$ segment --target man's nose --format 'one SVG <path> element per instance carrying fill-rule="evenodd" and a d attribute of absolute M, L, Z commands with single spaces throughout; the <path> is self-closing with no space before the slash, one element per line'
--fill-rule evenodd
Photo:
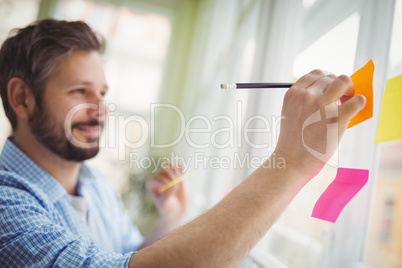
<path fill-rule="evenodd" d="M 94 109 L 88 109 L 88 112 L 91 116 L 99 118 L 105 118 L 108 112 L 106 106 L 105 100 L 104 100 L 103 96 L 99 95 L 94 95 L 96 96 L 92 96 L 88 102 L 96 105 L 96 108 Z"/>

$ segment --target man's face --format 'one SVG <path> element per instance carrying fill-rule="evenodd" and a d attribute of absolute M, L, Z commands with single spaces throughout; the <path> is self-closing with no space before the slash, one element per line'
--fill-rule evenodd
<path fill-rule="evenodd" d="M 102 62 L 99 54 L 94 51 L 74 51 L 66 58 L 59 63 L 54 74 L 49 80 L 46 85 L 42 103 L 42 110 L 36 106 L 29 120 L 29 125 L 32 133 L 38 141 L 45 147 L 57 155 L 66 160 L 73 161 L 82 161 L 93 157 L 99 152 L 99 140 L 103 127 L 106 114 L 106 110 L 103 98 L 107 91 L 107 85 L 105 79 Z"/>

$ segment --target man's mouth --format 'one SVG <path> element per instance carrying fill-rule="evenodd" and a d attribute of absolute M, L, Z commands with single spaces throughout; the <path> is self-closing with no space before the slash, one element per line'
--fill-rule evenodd
<path fill-rule="evenodd" d="M 84 136 L 91 138 L 99 138 L 103 128 L 103 122 L 93 121 L 89 121 L 91 122 L 81 123 L 77 123 L 73 124 L 72 128 L 73 130 L 76 129 L 80 132 L 84 134 Z"/>

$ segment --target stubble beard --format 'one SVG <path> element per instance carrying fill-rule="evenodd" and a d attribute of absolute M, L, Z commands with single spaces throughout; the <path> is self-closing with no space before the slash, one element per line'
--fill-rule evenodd
<path fill-rule="evenodd" d="M 71 143 L 69 139 L 66 135 L 66 132 L 64 128 L 64 124 L 59 124 L 55 121 L 44 106 L 41 110 L 36 106 L 32 115 L 29 119 L 29 126 L 33 135 L 38 142 L 53 153 L 65 160 L 79 162 L 95 157 L 99 151 L 99 138 L 87 138 L 85 143 L 96 143 L 96 146 L 91 146 L 91 148 L 85 148 L 79 147 Z M 103 124 L 96 120 L 91 120 L 93 121 L 76 123 L 69 126 L 71 129 L 70 133 L 72 133 L 73 129 L 80 125 L 99 125 L 102 129 Z"/>

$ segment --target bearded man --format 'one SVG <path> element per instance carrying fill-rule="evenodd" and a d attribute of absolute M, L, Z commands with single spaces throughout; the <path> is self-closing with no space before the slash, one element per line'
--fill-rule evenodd
<path fill-rule="evenodd" d="M 0 89 L 4 109 L 14 132 L 6 142 L 0 157 L 0 264 L 5 267 L 174 267 L 232 267 L 241 261 L 272 225 L 303 186 L 317 174 L 329 159 L 317 159 L 306 150 L 302 139 L 311 141 L 310 148 L 326 148 L 328 158 L 335 152 L 341 137 L 353 116 L 365 106 L 365 98 L 359 95 L 353 97 L 353 84 L 347 75 L 338 76 L 316 70 L 300 78 L 287 92 L 284 101 L 280 137 L 273 156 L 286 160 L 286 168 L 280 169 L 264 164 L 250 175 L 218 204 L 196 219 L 172 231 L 181 220 L 187 205 L 186 194 L 182 183 L 176 184 L 171 190 L 160 193 L 160 188 L 181 175 L 180 169 L 172 167 L 162 170 L 151 179 L 149 187 L 161 217 L 150 237 L 144 239 L 120 206 L 117 197 L 101 174 L 87 165 L 84 161 L 95 156 L 99 150 L 99 139 L 107 113 L 103 98 L 108 90 L 101 59 L 103 42 L 84 22 L 68 22 L 48 19 L 34 23 L 18 31 L 4 42 L 0 51 Z M 324 110 L 338 116 L 333 119 L 339 127 L 326 129 L 326 122 L 318 122 L 303 130 L 303 124 L 314 112 Z M 338 99 L 346 100 L 340 107 L 336 103 Z"/>

